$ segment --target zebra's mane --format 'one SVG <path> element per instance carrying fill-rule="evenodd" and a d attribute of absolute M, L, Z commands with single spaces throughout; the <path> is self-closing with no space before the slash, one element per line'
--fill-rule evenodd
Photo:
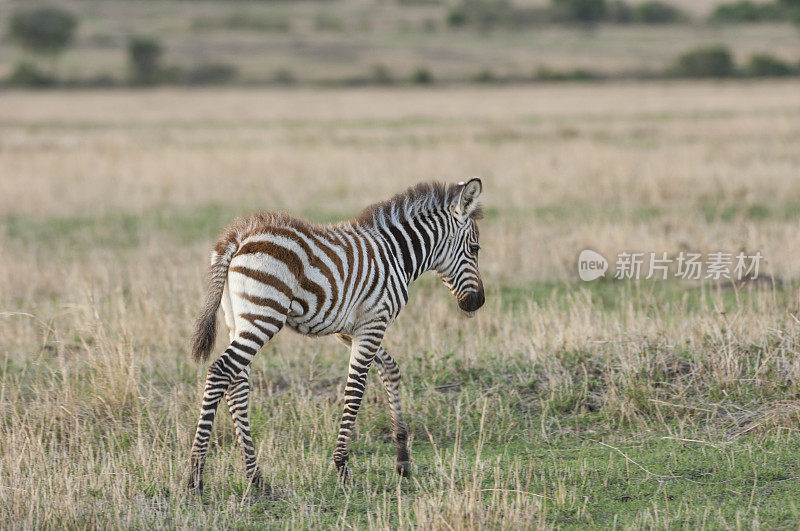
<path fill-rule="evenodd" d="M 462 184 L 446 184 L 439 182 L 428 182 L 415 185 L 387 200 L 368 206 L 351 221 L 355 224 L 366 226 L 375 226 L 382 222 L 399 223 L 433 212 L 448 210 L 454 205 L 463 186 Z M 482 209 L 479 205 L 471 214 L 471 218 L 477 220 L 483 217 Z"/>
<path fill-rule="evenodd" d="M 431 182 L 418 184 L 384 201 L 368 206 L 353 219 L 337 223 L 328 224 L 327 228 L 347 224 L 369 229 L 376 228 L 382 224 L 399 224 L 426 214 L 450 209 L 455 203 L 463 186 L 462 184 L 446 184 L 439 182 Z M 222 255 L 233 245 L 254 234 L 269 230 L 270 227 L 280 226 L 297 228 L 304 231 L 311 229 L 313 224 L 281 212 L 258 211 L 248 216 L 237 218 L 223 231 L 215 246 L 216 255 Z M 479 204 L 470 215 L 471 219 L 480 220 L 484 215 Z"/>

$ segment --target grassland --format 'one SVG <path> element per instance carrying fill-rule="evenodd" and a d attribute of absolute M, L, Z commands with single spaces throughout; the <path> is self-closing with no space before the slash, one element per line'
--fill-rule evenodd
<path fill-rule="evenodd" d="M 394 80 L 406 80 L 417 68 L 427 68 L 438 81 L 466 81 L 488 70 L 500 78 L 531 79 L 540 68 L 568 71 L 586 69 L 613 76 L 660 72 L 680 54 L 700 45 L 721 44 L 730 48 L 738 64 L 754 53 L 769 53 L 794 65 L 799 61 L 800 32 L 790 24 L 712 26 L 703 21 L 719 0 L 674 2 L 694 18 L 688 23 L 673 25 L 604 25 L 591 29 L 549 25 L 535 25 L 518 30 L 481 31 L 449 28 L 445 20 L 453 2 L 407 3 L 380 0 L 260 2 L 244 0 L 217 2 L 207 0 L 193 1 L 189 10 L 184 2 L 172 0 L 125 1 L 115 0 L 57 0 L 49 2 L 74 12 L 80 23 L 75 45 L 58 60 L 56 71 L 64 79 L 85 80 L 100 78 L 124 79 L 127 71 L 127 40 L 134 35 L 153 36 L 165 45 L 165 64 L 189 68 L 206 63 L 232 64 L 238 71 L 239 83 L 261 83 L 290 78 L 307 84 L 370 79 L 379 64 Z M 4 77 L 24 55 L 6 38 L 0 40 L 0 77 Z M 31 0 L 4 0 L 0 15 L 0 32 L 4 31 L 13 9 L 32 5 Z M 546 6 L 547 0 L 522 0 L 513 3 L 524 6 Z M 43 63 L 50 71 L 51 60 Z"/>
<path fill-rule="evenodd" d="M 544 85 L 533 88 L 402 90 L 258 90 L 5 93 L 0 118 L 0 508 L 4 526 L 269 527 L 388 527 L 418 525 L 426 528 L 535 527 L 795 527 L 800 515 L 800 290 L 798 217 L 800 213 L 800 86 L 796 82 Z M 421 179 L 460 180 L 473 174 L 484 177 L 487 215 L 481 226 L 482 266 L 489 301 L 474 321 L 461 318 L 450 295 L 431 277 L 415 283 L 410 304 L 385 341 L 404 371 L 403 398 L 410 425 L 414 475 L 409 481 L 395 477 L 388 408 L 377 378 L 371 377 L 354 444 L 354 487 L 340 490 L 331 458 L 348 355 L 336 341 L 281 333 L 254 360 L 252 415 L 260 463 L 278 495 L 266 500 L 247 490 L 230 419 L 223 413 L 215 428 L 203 502 L 185 495 L 189 450 L 205 371 L 188 360 L 187 339 L 202 296 L 206 256 L 215 235 L 231 218 L 258 208 L 283 209 L 320 222 L 340 219 Z M 747 284 L 611 281 L 580 283 L 575 265 L 579 250 L 589 247 L 611 257 L 621 251 L 762 251 L 765 281 Z"/>

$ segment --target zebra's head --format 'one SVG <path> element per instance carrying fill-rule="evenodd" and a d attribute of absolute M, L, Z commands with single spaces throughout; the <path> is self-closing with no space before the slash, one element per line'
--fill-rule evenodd
<path fill-rule="evenodd" d="M 459 183 L 455 200 L 450 207 L 449 220 L 441 261 L 437 271 L 440 277 L 456 298 L 460 309 L 467 315 L 471 315 L 484 304 L 484 289 L 478 265 L 479 237 L 477 222 L 482 216 L 479 201 L 482 190 L 482 184 L 479 178 L 474 178 L 464 183 Z"/>

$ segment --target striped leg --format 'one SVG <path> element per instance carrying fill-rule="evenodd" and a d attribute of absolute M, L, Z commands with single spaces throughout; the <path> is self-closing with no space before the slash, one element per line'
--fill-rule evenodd
<path fill-rule="evenodd" d="M 407 445 L 408 432 L 403 417 L 399 392 L 399 385 L 401 377 L 398 365 L 385 349 L 380 347 L 374 360 L 387 393 L 391 412 L 392 426 L 392 436 L 397 449 L 397 456 L 396 469 L 397 473 L 404 477 L 409 477 L 411 473 L 410 457 Z"/>
<path fill-rule="evenodd" d="M 190 492 L 203 493 L 202 473 L 216 411 L 220 400 L 227 391 L 236 377 L 249 365 L 257 351 L 281 328 L 285 319 L 283 316 L 279 321 L 271 317 L 264 316 L 253 320 L 253 326 L 244 331 L 242 327 L 237 326 L 236 337 L 222 356 L 212 363 L 208 370 L 201 411 L 191 453 L 191 468 L 189 484 Z M 269 328 L 259 325 L 261 321 L 269 323 L 276 321 L 280 324 Z"/>
<path fill-rule="evenodd" d="M 244 458 L 246 474 L 256 488 L 269 490 L 269 486 L 264 483 L 262 473 L 256 462 L 256 454 L 250 430 L 248 409 L 250 388 L 249 383 L 250 366 L 237 376 L 226 394 L 226 401 L 236 429 L 238 441 Z M 228 287 L 226 283 L 222 298 L 222 303 L 226 324 L 228 328 L 230 342 L 235 339 L 235 328 L 234 313 Z"/>
<path fill-rule="evenodd" d="M 235 426 L 238 440 L 244 459 L 246 475 L 255 488 L 269 491 L 269 486 L 265 484 L 260 468 L 257 464 L 254 443 L 251 435 L 248 410 L 250 388 L 249 381 L 250 365 L 232 383 L 226 394 L 227 404 Z"/>
<path fill-rule="evenodd" d="M 351 353 L 349 365 L 349 372 L 344 394 L 344 408 L 333 457 L 340 479 L 343 483 L 348 479 L 349 473 L 348 461 L 349 457 L 349 448 L 355 422 L 365 389 L 368 372 L 371 364 L 378 350 L 385 331 L 386 325 L 382 323 L 375 323 L 371 329 L 363 331 L 353 338 L 351 346 Z"/>

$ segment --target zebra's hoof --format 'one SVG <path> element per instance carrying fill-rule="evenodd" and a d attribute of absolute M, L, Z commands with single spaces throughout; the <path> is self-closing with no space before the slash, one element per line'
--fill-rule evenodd
<path fill-rule="evenodd" d="M 203 493 L 203 484 L 202 480 L 199 482 L 195 482 L 194 480 L 190 480 L 188 486 L 187 490 L 190 496 L 200 497 Z"/>
<path fill-rule="evenodd" d="M 264 480 L 259 469 L 250 479 L 250 482 L 253 490 L 258 492 L 262 495 L 268 497 L 272 495 L 272 490 L 271 485 Z"/>
<path fill-rule="evenodd" d="M 411 476 L 411 465 L 410 461 L 398 461 L 396 464 L 396 472 L 401 476 L 406 478 Z"/>
<path fill-rule="evenodd" d="M 340 486 L 346 486 L 351 481 L 351 476 L 348 464 L 346 462 L 341 465 L 337 465 L 337 469 Z"/>
<path fill-rule="evenodd" d="M 250 484 L 253 489 L 261 491 L 265 490 L 269 490 L 269 486 L 265 483 L 262 477 L 258 476 L 250 479 Z"/>

